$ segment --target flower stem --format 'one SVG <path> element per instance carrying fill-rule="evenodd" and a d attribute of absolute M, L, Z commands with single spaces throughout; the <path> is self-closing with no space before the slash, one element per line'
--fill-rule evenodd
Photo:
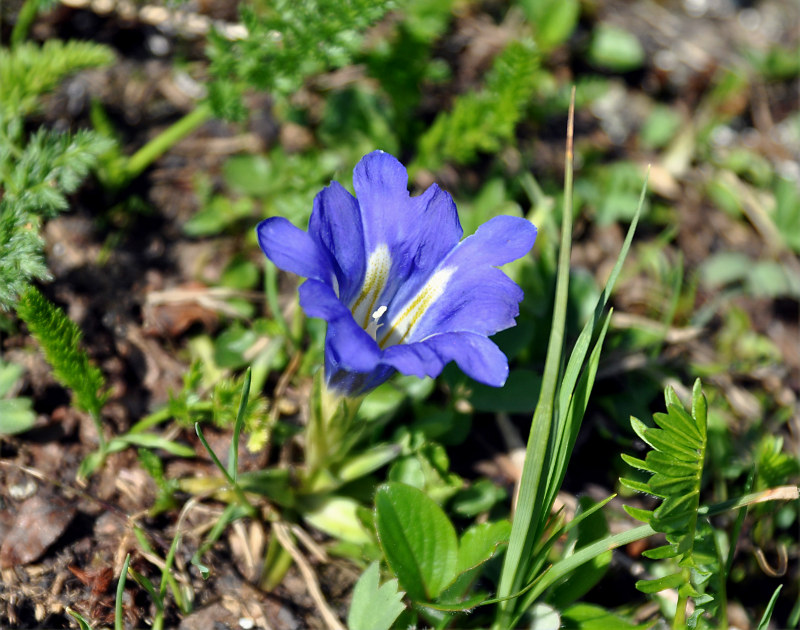
<path fill-rule="evenodd" d="M 124 183 L 131 180 L 140 174 L 151 164 L 178 142 L 214 115 L 208 102 L 202 102 L 195 109 L 188 113 L 142 147 L 128 159 L 123 171 Z"/>
<path fill-rule="evenodd" d="M 13 48 L 22 43 L 26 38 L 39 10 L 40 0 L 27 0 L 21 7 L 17 16 L 17 20 L 10 37 L 10 46 Z"/>

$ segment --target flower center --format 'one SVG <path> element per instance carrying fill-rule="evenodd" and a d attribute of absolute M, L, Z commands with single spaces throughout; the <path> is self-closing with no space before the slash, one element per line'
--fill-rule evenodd
<path fill-rule="evenodd" d="M 386 308 L 376 316 L 379 310 L 375 310 L 377 301 L 387 284 L 391 267 L 391 257 L 387 244 L 381 244 L 372 252 L 368 258 L 362 290 L 352 305 L 351 310 L 355 320 L 362 328 L 370 332 L 370 327 L 374 325 L 374 331 L 377 331 L 377 321 L 384 313 Z"/>
<path fill-rule="evenodd" d="M 426 311 L 444 292 L 448 282 L 456 268 L 445 268 L 433 274 L 417 294 L 392 321 L 388 331 L 378 343 L 381 348 L 403 343 L 417 325 Z"/>

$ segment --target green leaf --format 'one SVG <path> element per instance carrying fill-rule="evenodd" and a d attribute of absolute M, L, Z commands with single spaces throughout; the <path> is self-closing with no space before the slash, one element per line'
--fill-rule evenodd
<path fill-rule="evenodd" d="M 307 508 L 303 515 L 304 520 L 321 531 L 333 537 L 359 545 L 374 544 L 374 539 L 365 528 L 358 514 L 360 504 L 350 497 L 338 496 L 327 496 L 311 509 Z"/>
<path fill-rule="evenodd" d="M 79 613 L 67 606 L 66 612 L 75 619 L 79 626 L 80 630 L 92 630 L 90 623 Z"/>
<path fill-rule="evenodd" d="M 470 399 L 473 410 L 485 412 L 530 413 L 535 409 L 541 384 L 541 376 L 533 370 L 518 369 L 510 371 L 508 378 L 504 386 L 500 388 L 492 387 L 478 383 L 473 384 Z"/>
<path fill-rule="evenodd" d="M 625 478 L 620 478 L 620 483 L 624 486 L 635 491 L 646 493 L 653 493 L 648 484 L 641 482 Z"/>
<path fill-rule="evenodd" d="M 378 562 L 373 562 L 360 577 L 355 586 L 347 621 L 349 630 L 389 630 L 396 619 L 406 608 L 402 601 L 404 593 L 398 590 L 398 582 L 395 578 L 379 586 L 379 567 Z"/>
<path fill-rule="evenodd" d="M 626 630 L 631 629 L 644 630 L 650 627 L 650 623 L 637 624 L 619 615 L 593 604 L 577 603 L 563 610 L 561 614 L 561 627 L 565 630 Z"/>
<path fill-rule="evenodd" d="M 594 557 L 566 580 L 555 587 L 548 599 L 549 603 L 561 610 L 582 597 L 601 580 L 607 571 L 613 555 L 610 550 Z M 571 530 L 570 538 L 574 543 L 575 549 L 579 550 L 608 536 L 609 528 L 603 511 L 595 510 L 586 518 L 581 521 L 576 530 Z M 579 512 L 591 510 L 595 505 L 594 501 L 587 497 L 579 497 Z"/>
<path fill-rule="evenodd" d="M 193 457 L 197 454 L 192 447 L 169 440 L 159 435 L 151 433 L 139 433 L 133 434 L 129 433 L 116 437 L 108 442 L 108 452 L 117 452 L 123 450 L 129 446 L 134 445 L 154 449 L 160 449 L 177 456 L 182 457 Z"/>
<path fill-rule="evenodd" d="M 5 363 L 0 357 L 0 398 L 8 394 L 22 375 L 24 371 L 22 367 L 13 363 Z"/>
<path fill-rule="evenodd" d="M 495 522 L 488 522 L 474 525 L 465 531 L 459 542 L 456 570 L 456 574 L 460 574 L 477 567 L 491 559 L 503 545 L 507 544 L 511 526 L 509 521 L 504 520 Z"/>
<path fill-rule="evenodd" d="M 673 544 L 669 544 L 646 550 L 641 554 L 644 556 L 651 559 L 657 560 L 675 557 L 678 553 L 677 545 Z"/>
<path fill-rule="evenodd" d="M 650 523 L 653 516 L 653 512 L 651 510 L 647 510 L 626 505 L 624 505 L 623 508 L 630 516 L 638 520 L 646 523 Z M 620 481 L 623 482 L 622 478 Z"/>
<path fill-rule="evenodd" d="M 26 431 L 35 425 L 36 415 L 32 408 L 32 400 L 28 398 L 14 398 L 12 399 L 0 399 L 0 435 L 12 435 Z"/>
<path fill-rule="evenodd" d="M 778 585 L 772 596 L 758 625 L 757 630 L 767 630 L 779 595 L 783 585 Z"/>
<path fill-rule="evenodd" d="M 488 479 L 479 479 L 468 487 L 462 489 L 457 492 L 449 504 L 450 511 L 458 515 L 468 517 L 473 517 L 483 512 L 487 512 L 499 501 L 503 500 L 506 496 L 506 490 L 497 486 Z"/>
<path fill-rule="evenodd" d="M 547 53 L 567 40 L 575 29 L 580 13 L 580 3 L 576 0 L 521 0 L 520 4 L 535 33 L 535 40 L 540 50 Z"/>
<path fill-rule="evenodd" d="M 106 400 L 105 381 L 100 370 L 91 364 L 88 356 L 81 346 L 82 333 L 79 328 L 64 312 L 49 301 L 35 287 L 29 286 L 21 296 L 17 305 L 17 313 L 26 323 L 31 333 L 37 340 L 41 346 L 56 378 L 64 385 L 73 391 L 77 406 L 93 415 L 97 423 L 102 407 Z"/>
<path fill-rule="evenodd" d="M 658 579 L 648 580 L 638 580 L 635 585 L 638 590 L 643 593 L 650 594 L 656 593 L 661 591 L 678 587 L 685 583 L 685 579 L 681 571 Z"/>
<path fill-rule="evenodd" d="M 413 601 L 430 601 L 436 598 L 455 577 L 458 557 L 458 543 L 454 527 L 442 509 L 424 493 L 410 486 L 394 482 L 390 482 L 379 487 L 375 497 L 375 521 L 378 537 L 388 564 Z"/>
<path fill-rule="evenodd" d="M 588 58 L 593 65 L 616 72 L 627 72 L 641 67 L 645 59 L 645 53 L 641 44 L 635 35 L 623 29 L 602 23 L 595 28 L 588 52 Z"/>

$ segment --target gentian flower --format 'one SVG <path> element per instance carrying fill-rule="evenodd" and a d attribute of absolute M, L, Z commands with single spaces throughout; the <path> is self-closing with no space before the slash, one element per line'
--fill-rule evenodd
<path fill-rule="evenodd" d="M 467 375 L 484 384 L 502 387 L 508 375 L 508 360 L 488 336 L 514 325 L 523 291 L 497 267 L 525 255 L 533 246 L 537 230 L 527 219 L 498 215 L 462 241 L 463 233 L 453 198 L 435 184 L 418 196 L 409 195 L 407 171 L 395 157 L 378 150 L 363 157 L 354 170 L 355 198 L 335 180 L 315 197 L 307 233 L 278 216 L 259 223 L 257 233 L 261 249 L 279 268 L 307 278 L 299 289 L 301 306 L 309 316 L 326 320 L 325 376 L 328 388 L 347 396 L 359 396 L 387 380 L 395 371 L 418 376 L 438 376 L 446 363 L 454 360 Z"/>

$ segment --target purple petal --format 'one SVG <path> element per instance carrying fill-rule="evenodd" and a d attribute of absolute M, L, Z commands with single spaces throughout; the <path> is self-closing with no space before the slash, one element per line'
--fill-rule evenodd
<path fill-rule="evenodd" d="M 357 324 L 348 308 L 338 300 L 334 292 L 327 284 L 314 280 L 307 280 L 299 289 L 301 306 L 308 316 L 322 318 L 328 322 L 326 341 L 326 356 L 330 353 L 330 360 L 341 368 L 358 372 L 370 372 L 377 366 L 381 353 L 375 340 Z"/>
<path fill-rule="evenodd" d="M 291 272 L 303 277 L 316 279 L 331 284 L 334 271 L 317 245 L 307 233 L 297 228 L 286 219 L 281 217 L 274 217 L 262 221 L 257 227 L 257 234 L 259 245 L 269 259 L 282 270 Z"/>
<path fill-rule="evenodd" d="M 472 266 L 486 265 L 499 266 L 517 259 L 527 254 L 533 246 L 537 233 L 537 229 L 534 225 L 524 218 L 501 215 L 493 218 L 478 228 L 474 234 L 468 237 L 458 245 L 443 262 L 442 266 L 453 266 L 460 267 L 466 264 Z"/>
<path fill-rule="evenodd" d="M 508 375 L 508 365 L 506 357 L 495 344 L 483 335 L 462 332 L 438 334 L 416 343 L 391 346 L 385 350 L 382 362 L 391 366 L 405 374 L 436 377 L 450 360 L 455 360 L 460 369 L 476 381 L 492 386 L 499 387 L 505 383 Z"/>
<path fill-rule="evenodd" d="M 353 178 L 363 225 L 364 242 L 367 258 L 379 245 L 386 244 L 392 259 L 390 281 L 384 291 L 382 302 L 387 303 L 401 287 L 404 292 L 414 291 L 458 243 L 463 233 L 452 197 L 434 184 L 419 196 L 411 197 L 407 189 L 408 179 L 404 166 L 391 155 L 378 151 L 366 155 L 355 168 Z"/>
<path fill-rule="evenodd" d="M 518 217 L 498 216 L 489 221 L 461 243 L 444 260 L 438 269 L 454 269 L 440 296 L 427 307 L 406 339 L 410 343 L 438 333 L 455 332 L 472 332 L 487 336 L 515 325 L 515 319 L 519 312 L 518 304 L 523 298 L 523 291 L 501 271 L 492 265 L 503 264 L 527 254 L 535 241 L 536 229 L 529 221 Z M 406 298 L 405 292 L 399 292 L 396 300 L 391 304 L 385 321 L 391 322 L 417 294 L 411 294 Z"/>
<path fill-rule="evenodd" d="M 363 281 L 365 270 L 365 255 L 363 231 L 358 203 L 354 197 L 337 182 L 332 182 L 330 186 L 322 190 L 315 198 L 309 225 L 309 233 L 321 250 L 327 252 L 337 277 L 340 299 L 347 304 L 357 295 Z"/>

